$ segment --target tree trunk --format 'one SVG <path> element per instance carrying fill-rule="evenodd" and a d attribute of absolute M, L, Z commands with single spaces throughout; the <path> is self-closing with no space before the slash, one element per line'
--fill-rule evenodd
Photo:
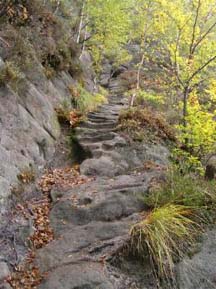
<path fill-rule="evenodd" d="M 187 116 L 187 111 L 188 113 L 187 109 L 188 101 L 189 90 L 187 86 L 184 90 L 183 95 L 183 125 L 186 129 L 187 125 L 187 118 L 186 120 Z"/>
<path fill-rule="evenodd" d="M 134 102 L 137 96 L 137 94 L 140 88 L 141 71 L 141 70 L 144 63 L 145 56 L 144 53 L 143 53 L 141 61 L 140 61 L 137 73 L 136 86 L 134 93 L 132 95 L 130 102 L 130 106 L 133 106 L 134 104 Z"/>
<path fill-rule="evenodd" d="M 84 12 L 85 8 L 86 0 L 83 0 L 83 2 L 81 10 L 80 20 L 78 32 L 77 39 L 76 41 L 79 45 L 82 30 L 84 19 Z"/>

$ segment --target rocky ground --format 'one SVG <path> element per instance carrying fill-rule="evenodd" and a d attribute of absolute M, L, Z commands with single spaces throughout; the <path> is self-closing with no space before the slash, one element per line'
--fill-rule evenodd
<path fill-rule="evenodd" d="M 130 141 L 128 137 L 117 130 L 118 117 L 121 110 L 128 107 L 128 101 L 122 97 L 122 93 L 118 79 L 114 79 L 109 83 L 110 95 L 107 103 L 99 107 L 97 111 L 89 113 L 87 119 L 76 128 L 76 138 L 73 139 L 80 164 L 81 182 L 72 186 L 57 184 L 53 185 L 50 194 L 51 201 L 50 224 L 54 232 L 54 240 L 36 251 L 34 261 L 35 265 L 45 277 L 37 288 L 44 289 L 157 289 L 157 283 L 152 273 L 150 264 L 147 260 L 142 262 L 132 257 L 127 257 L 125 246 L 129 236 L 130 227 L 140 219 L 140 213 L 147 209 L 141 199 L 142 195 L 147 194 L 152 183 L 162 177 L 169 162 L 169 151 L 164 144 L 148 144 L 141 142 L 135 143 Z M 204 244 L 199 251 L 191 259 L 187 258 L 177 266 L 179 289 L 215 289 L 215 252 L 216 242 L 214 231 L 210 231 L 205 235 Z M 5 236 L 11 243 L 2 254 L 0 265 L 0 279 L 3 280 L 9 272 L 9 268 L 15 268 L 27 251 L 26 246 L 26 237 L 32 234 L 31 230 L 34 226 L 24 219 L 12 216 L 9 223 L 4 232 Z M 61 167 L 68 166 L 67 159 L 68 152 L 64 150 L 64 140 L 61 140 L 50 166 L 54 169 Z M 0 288 L 10 288 L 10 284 L 4 283 Z M 12 253 L 8 248 L 15 248 Z"/>
<path fill-rule="evenodd" d="M 38 288 L 63 289 L 82 288 L 155 288 L 149 264 L 143 268 L 138 261 L 129 262 L 125 260 L 124 267 L 120 260 L 113 262 L 113 256 L 120 250 L 127 240 L 130 228 L 140 217 L 139 213 L 145 209 L 145 205 L 140 201 L 140 197 L 147 192 L 152 181 L 161 174 L 160 168 L 168 164 L 169 151 L 161 145 L 155 145 L 149 146 L 145 144 L 132 145 L 116 131 L 120 111 L 128 106 L 127 99 L 122 98 L 118 86 L 118 81 L 112 81 L 110 85 L 111 94 L 107 104 L 102 105 L 96 112 L 89 113 L 87 120 L 76 129 L 76 140 L 82 148 L 90 157 L 84 160 L 80 166 L 81 175 L 93 178 L 86 183 L 69 188 L 52 187 L 51 195 L 53 206 L 50 215 L 51 225 L 54 230 L 55 240 L 45 247 L 37 251 L 36 262 L 42 273 L 48 272 L 47 277 Z M 144 164 L 150 160 L 158 164 L 157 169 L 144 170 Z"/>

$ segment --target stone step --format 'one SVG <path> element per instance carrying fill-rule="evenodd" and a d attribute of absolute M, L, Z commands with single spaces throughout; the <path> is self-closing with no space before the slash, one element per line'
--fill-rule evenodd
<path fill-rule="evenodd" d="M 98 136 L 91 136 L 87 137 L 83 136 L 77 136 L 77 139 L 82 146 L 83 141 L 84 142 L 89 142 L 91 143 L 100 142 L 112 140 L 116 137 L 117 134 L 115 133 L 106 133 L 102 134 Z"/>
<path fill-rule="evenodd" d="M 84 128 L 99 129 L 104 128 L 102 129 L 109 128 L 115 128 L 116 126 L 116 121 L 111 121 L 104 123 L 98 122 L 100 123 L 97 123 L 93 122 L 89 120 L 80 124 L 80 127 Z"/>
<path fill-rule="evenodd" d="M 114 120 L 118 119 L 118 116 L 117 115 L 113 116 L 115 115 L 106 115 L 102 113 L 100 114 L 89 114 L 88 117 L 89 120 L 99 120 L 101 121 Z"/>
<path fill-rule="evenodd" d="M 120 109 L 114 110 L 113 110 L 108 107 L 104 107 L 100 109 L 100 111 L 95 112 L 91 112 L 87 115 L 93 116 L 91 115 L 95 116 L 93 115 L 99 116 L 97 115 L 102 116 L 118 116 Z"/>
<path fill-rule="evenodd" d="M 76 133 L 79 134 L 85 134 L 87 133 L 92 134 L 96 133 L 95 134 L 99 132 L 102 133 L 108 133 L 113 131 L 114 129 L 113 127 L 109 128 L 103 128 L 105 127 L 97 128 L 91 128 L 81 127 L 77 127 L 76 129 Z"/>
<path fill-rule="evenodd" d="M 87 119 L 93 123 L 99 123 L 108 124 L 106 123 L 110 124 L 110 122 L 112 122 L 116 124 L 118 119 L 116 118 L 117 119 L 109 118 L 97 118 L 91 117 Z"/>
<path fill-rule="evenodd" d="M 102 143 L 100 142 L 91 143 L 89 142 L 82 142 L 82 143 L 81 145 L 84 150 L 87 150 L 93 153 L 95 150 L 100 150 L 102 147 Z"/>
<path fill-rule="evenodd" d="M 106 150 L 110 150 L 116 147 L 123 147 L 127 145 L 127 144 L 126 140 L 118 135 L 116 135 L 116 137 L 114 139 L 110 140 L 104 141 L 102 145 L 102 149 Z"/>
<path fill-rule="evenodd" d="M 100 149 L 96 149 L 92 150 L 92 156 L 95 158 L 99 158 L 105 154 L 105 151 L 103 149 L 99 148 Z"/>

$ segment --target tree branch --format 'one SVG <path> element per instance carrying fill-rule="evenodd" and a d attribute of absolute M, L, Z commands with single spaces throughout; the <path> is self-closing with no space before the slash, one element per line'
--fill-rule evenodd
<path fill-rule="evenodd" d="M 209 28 L 199 39 L 195 44 L 193 48 L 193 53 L 194 53 L 196 49 L 205 38 L 216 26 L 216 20 Z"/>
<path fill-rule="evenodd" d="M 182 29 L 179 29 L 176 41 L 176 44 L 174 54 L 174 60 L 175 72 L 177 79 L 182 87 L 184 87 L 183 83 L 180 77 L 180 71 L 177 59 L 177 54 L 179 47 L 179 43 L 181 35 L 181 33 Z"/>
<path fill-rule="evenodd" d="M 194 77 L 198 74 L 206 67 L 212 62 L 215 60 L 216 60 L 216 55 L 212 57 L 208 60 L 208 61 L 198 68 L 191 76 L 188 80 L 187 83 L 189 84 Z"/>
<path fill-rule="evenodd" d="M 191 56 L 192 55 L 194 50 L 193 49 L 195 39 L 196 29 L 197 24 L 199 15 L 199 11 L 201 6 L 201 0 L 198 0 L 198 3 L 196 11 L 195 19 L 193 27 L 192 38 L 189 53 L 189 60 Z"/>

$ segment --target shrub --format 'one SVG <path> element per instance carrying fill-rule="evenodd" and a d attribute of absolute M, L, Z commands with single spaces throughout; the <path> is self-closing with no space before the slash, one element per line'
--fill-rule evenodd
<path fill-rule="evenodd" d="M 164 105 L 165 101 L 165 100 L 164 96 L 153 91 L 149 90 L 150 91 L 139 90 L 136 98 L 135 103 L 139 105 L 140 104 L 144 104 L 150 106 L 154 108 L 158 108 L 163 105 Z M 130 91 L 130 95 L 134 94 L 133 93 L 133 91 Z"/>
<path fill-rule="evenodd" d="M 179 133 L 179 140 L 184 143 L 188 151 L 201 160 L 204 156 L 208 154 L 214 153 L 216 148 L 216 123 L 215 119 L 216 115 L 216 112 L 210 112 L 198 102 L 198 101 L 194 96 L 194 99 L 191 97 L 188 104 L 188 112 L 186 117 L 187 127 L 181 124 L 177 126 Z"/>
<path fill-rule="evenodd" d="M 176 141 L 174 132 L 165 119 L 161 114 L 157 113 L 150 108 L 143 108 L 137 107 L 139 108 L 131 108 L 122 112 L 119 119 L 119 124 L 118 129 L 125 131 L 136 141 L 145 138 L 150 141 L 154 141 L 165 140 Z"/>
<path fill-rule="evenodd" d="M 174 280 L 174 261 L 183 255 L 184 249 L 184 244 L 190 245 L 194 243 L 196 233 L 198 226 L 195 221 L 192 220 L 194 213 L 193 209 L 186 206 L 169 204 L 155 209 L 146 216 L 144 216 L 143 220 L 133 226 L 130 232 L 130 246 L 133 252 L 141 256 L 145 256 L 147 250 L 158 277 L 168 280 Z"/>

